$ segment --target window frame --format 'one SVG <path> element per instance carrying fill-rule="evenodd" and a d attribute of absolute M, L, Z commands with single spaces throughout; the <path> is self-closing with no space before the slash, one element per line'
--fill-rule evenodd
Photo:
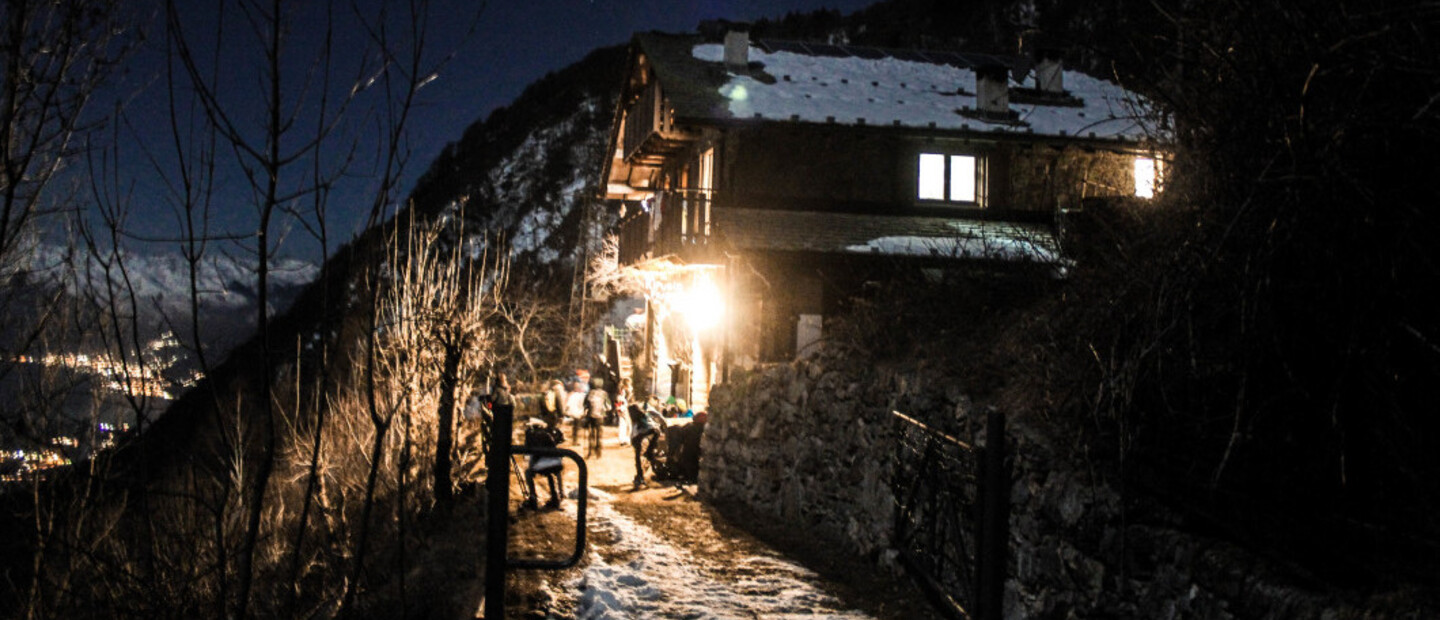
<path fill-rule="evenodd" d="M 926 148 L 918 150 L 915 160 L 912 199 L 923 205 L 938 205 L 968 208 L 984 208 L 987 204 L 988 159 L 984 153 L 968 150 L 957 150 Z M 963 182 L 957 182 L 962 168 L 968 165 L 973 167 L 968 176 L 972 183 L 968 200 L 964 195 L 957 196 L 957 185 L 963 186 Z M 938 188 L 933 175 L 940 174 Z M 939 197 L 935 197 L 935 190 L 939 190 Z M 940 158 L 938 163 L 932 158 Z"/>

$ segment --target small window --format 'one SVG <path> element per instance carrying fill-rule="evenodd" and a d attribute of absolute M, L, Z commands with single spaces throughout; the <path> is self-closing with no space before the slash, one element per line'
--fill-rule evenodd
<path fill-rule="evenodd" d="M 1142 198 L 1153 198 L 1160 190 L 1163 177 L 1163 161 L 1148 157 L 1137 157 L 1134 162 L 1134 177 L 1135 187 L 1134 196 Z"/>
<path fill-rule="evenodd" d="M 918 199 L 962 203 L 980 204 L 982 195 L 983 160 L 971 155 L 954 155 L 935 153 L 921 153 L 919 157 L 917 192 Z"/>

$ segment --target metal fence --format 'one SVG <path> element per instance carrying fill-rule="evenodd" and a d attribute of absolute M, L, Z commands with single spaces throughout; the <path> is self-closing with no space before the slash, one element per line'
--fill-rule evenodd
<path fill-rule="evenodd" d="M 1008 545 L 1008 512 L 1010 473 L 1005 446 L 1004 416 L 992 411 L 987 420 L 986 448 L 978 448 L 900 412 L 892 412 L 898 426 L 898 458 L 891 487 L 896 498 L 895 545 L 908 572 L 915 578 L 939 611 L 952 618 L 1003 618 L 1003 592 Z"/>

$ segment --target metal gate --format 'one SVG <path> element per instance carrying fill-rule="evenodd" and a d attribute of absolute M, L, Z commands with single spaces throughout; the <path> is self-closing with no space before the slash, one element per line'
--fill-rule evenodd
<path fill-rule="evenodd" d="M 892 486 L 896 500 L 895 545 L 906 568 L 942 613 L 954 618 L 1003 618 L 1003 589 L 1007 553 L 1010 470 L 1006 456 L 1003 415 L 992 411 L 987 418 L 986 448 L 978 448 L 899 412 L 892 412 L 898 424 L 897 441 L 898 456 Z"/>

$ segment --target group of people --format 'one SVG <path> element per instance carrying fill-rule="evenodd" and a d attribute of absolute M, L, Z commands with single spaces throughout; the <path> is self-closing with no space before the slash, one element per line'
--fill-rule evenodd
<path fill-rule="evenodd" d="M 566 441 L 562 429 L 568 419 L 573 444 L 585 447 L 585 458 L 599 458 L 603 453 L 603 426 L 614 417 L 621 445 L 631 445 L 635 461 L 634 488 L 646 486 L 647 470 L 657 478 L 694 481 L 698 475 L 699 441 L 706 422 L 706 413 L 692 413 L 682 400 L 671 398 L 664 402 L 653 396 L 645 402 L 633 402 L 633 390 L 629 378 L 622 379 L 613 395 L 606 389 L 604 379 L 578 374 L 569 387 L 559 380 L 550 380 L 537 402 L 538 423 L 526 430 L 526 447 L 554 447 Z M 535 502 L 534 477 L 540 475 L 549 478 L 552 498 L 547 507 L 558 506 L 560 459 L 532 458 L 526 475 L 532 506 Z M 667 423 L 666 419 L 690 418 L 688 425 Z M 662 443 L 666 445 L 663 452 L 658 448 Z"/>
<path fill-rule="evenodd" d="M 636 403 L 629 406 L 628 411 L 632 425 L 631 442 L 634 450 L 636 475 L 634 485 L 637 489 L 646 485 L 645 463 L 649 463 L 654 478 L 694 483 L 698 477 L 701 439 L 708 417 L 707 412 L 693 412 L 685 406 L 684 401 L 671 398 L 662 405 L 658 399 L 653 397 L 643 405 Z M 663 453 L 657 450 L 662 437 L 664 445 Z"/>
<path fill-rule="evenodd" d="M 550 380 L 540 400 L 539 409 L 540 417 L 547 426 L 558 427 L 567 419 L 571 422 L 571 436 L 586 447 L 585 458 L 599 458 L 603 452 L 603 425 L 617 411 L 623 411 L 626 403 L 630 397 L 630 379 L 624 379 L 613 397 L 604 387 L 604 380 L 598 376 L 588 380 L 589 391 L 584 389 L 585 382 L 576 380 L 568 390 L 560 380 Z"/>

